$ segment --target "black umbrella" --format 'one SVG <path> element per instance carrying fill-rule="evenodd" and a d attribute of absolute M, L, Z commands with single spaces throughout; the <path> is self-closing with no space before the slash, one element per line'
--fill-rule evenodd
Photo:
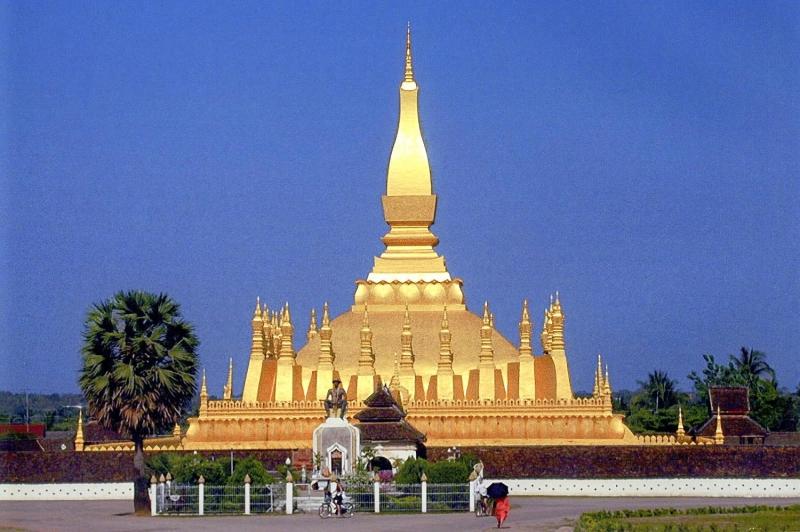
<path fill-rule="evenodd" d="M 495 499 L 505 497 L 508 495 L 508 486 L 501 482 L 494 482 L 488 486 L 487 491 L 488 496 Z"/>

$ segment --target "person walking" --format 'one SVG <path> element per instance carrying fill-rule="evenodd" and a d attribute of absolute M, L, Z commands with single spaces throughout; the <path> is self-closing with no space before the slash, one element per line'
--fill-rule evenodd
<path fill-rule="evenodd" d="M 508 515 L 510 508 L 510 502 L 508 496 L 503 496 L 495 500 L 494 509 L 494 514 L 497 520 L 497 528 L 500 528 L 503 523 L 506 519 Z"/>

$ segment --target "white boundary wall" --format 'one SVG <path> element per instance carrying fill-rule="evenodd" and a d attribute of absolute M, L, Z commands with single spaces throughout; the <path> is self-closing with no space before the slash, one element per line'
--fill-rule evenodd
<path fill-rule="evenodd" d="M 49 484 L 0 484 L 0 500 L 6 501 L 15 500 L 23 501 L 28 500 L 133 500 L 133 482 L 121 482 L 119 483 L 71 483 Z"/>
<path fill-rule="evenodd" d="M 495 480 L 487 479 L 488 484 L 495 481 L 503 482 L 509 487 L 510 495 L 547 496 L 675 497 L 800 497 L 800 478 L 769 478 L 765 479 L 743 478 L 649 478 L 647 479 L 501 479 Z"/>

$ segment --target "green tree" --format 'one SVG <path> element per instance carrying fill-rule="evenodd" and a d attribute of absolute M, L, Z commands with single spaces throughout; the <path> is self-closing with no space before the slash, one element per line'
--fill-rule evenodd
<path fill-rule="evenodd" d="M 176 483 L 183 484 L 196 484 L 201 476 L 203 476 L 205 483 L 210 486 L 215 486 L 224 485 L 226 478 L 226 470 L 222 462 L 206 458 L 199 454 L 187 454 L 180 457 L 175 466 L 173 477 Z"/>
<path fill-rule="evenodd" d="M 235 465 L 233 474 L 229 478 L 227 483 L 230 485 L 243 485 L 246 474 L 250 476 L 251 484 L 256 485 L 265 485 L 274 483 L 275 479 L 269 474 L 261 461 L 251 456 L 237 461 Z"/>
<path fill-rule="evenodd" d="M 427 460 L 420 458 L 409 458 L 401 464 L 395 478 L 396 483 L 401 484 L 412 484 L 419 483 L 422 475 L 428 465 Z"/>
<path fill-rule="evenodd" d="M 89 414 L 102 426 L 116 431 L 133 440 L 135 452 L 134 508 L 137 513 L 146 513 L 149 509 L 143 447 L 144 437 L 166 431 L 180 420 L 195 391 L 198 341 L 191 325 L 182 319 L 179 305 L 165 294 L 154 294 L 138 291 L 116 293 L 111 299 L 93 305 L 86 318 L 82 351 L 82 365 L 79 382 L 88 405 Z"/>
<path fill-rule="evenodd" d="M 731 368 L 738 372 L 748 387 L 753 391 L 757 385 L 759 381 L 764 380 L 775 382 L 775 372 L 766 361 L 766 355 L 762 352 L 744 347 L 741 347 L 738 357 L 730 355 Z"/>
<path fill-rule="evenodd" d="M 676 384 L 674 380 L 670 379 L 666 372 L 657 370 L 648 375 L 648 380 L 644 382 L 639 381 L 643 394 L 651 403 L 654 407 L 654 412 L 657 413 L 660 408 L 667 408 L 677 403 L 677 395 Z"/>

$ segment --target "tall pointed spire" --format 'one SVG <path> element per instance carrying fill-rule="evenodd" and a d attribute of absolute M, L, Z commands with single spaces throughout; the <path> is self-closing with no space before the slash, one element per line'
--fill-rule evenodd
<path fill-rule="evenodd" d="M 678 424 L 676 434 L 679 438 L 681 438 L 685 436 L 685 431 L 683 422 L 682 409 L 681 405 L 679 405 L 678 420 Z"/>
<path fill-rule="evenodd" d="M 226 383 L 223 389 L 223 400 L 232 400 L 233 375 L 233 367 L 232 356 L 229 359 L 229 365 Z"/>
<path fill-rule="evenodd" d="M 721 414 L 719 405 L 717 405 L 716 412 L 716 426 L 715 431 L 714 440 L 716 444 L 724 444 L 724 435 L 722 427 L 721 418 Z"/>
<path fill-rule="evenodd" d="M 75 449 L 77 451 L 83 451 L 85 446 L 84 433 L 83 427 L 82 408 L 79 408 L 79 415 L 74 443 Z"/>
<path fill-rule="evenodd" d="M 440 345 L 440 354 L 438 362 L 437 374 L 442 378 L 445 376 L 453 376 L 453 371 L 452 365 L 453 361 L 453 355 L 451 349 L 451 333 L 449 329 L 449 325 L 446 304 L 443 310 L 442 320 L 439 333 Z M 450 387 L 450 395 L 452 395 L 452 384 Z"/>
<path fill-rule="evenodd" d="M 364 310 L 362 323 L 362 327 L 360 331 L 360 355 L 358 361 L 358 375 L 375 375 L 375 370 L 374 366 L 375 356 L 373 351 L 372 342 L 373 333 L 370 329 L 368 311 L 367 305 L 364 305 Z M 373 391 L 368 388 L 369 393 L 363 392 L 367 395 Z M 362 393 L 359 385 L 359 393 Z"/>
<path fill-rule="evenodd" d="M 479 358 L 480 364 L 490 364 L 494 367 L 494 352 L 492 338 L 491 315 L 489 308 L 488 301 L 484 302 L 483 317 L 483 324 L 480 331 L 480 342 L 481 348 Z"/>
<path fill-rule="evenodd" d="M 409 21 L 407 28 L 406 46 L 405 65 L 405 71 L 404 82 L 414 82 L 413 65 L 412 57 L 411 34 L 411 26 Z"/>
<path fill-rule="evenodd" d="M 444 259 L 435 252 L 434 248 L 440 240 L 429 230 L 435 219 L 437 197 L 433 192 L 430 166 L 421 130 L 418 106 L 418 88 L 413 67 L 410 25 L 407 30 L 406 39 L 404 76 L 400 86 L 400 108 L 398 126 L 388 165 L 386 187 L 386 193 L 382 198 L 384 218 L 391 230 L 381 238 L 387 249 L 376 260 L 367 280 L 371 282 L 387 281 L 412 282 L 424 281 L 451 282 L 452 278 L 447 270 Z M 451 303 L 463 304 L 463 300 Z"/>
<path fill-rule="evenodd" d="M 317 328 L 316 309 L 312 308 L 310 313 L 310 317 L 309 328 L 307 332 L 307 341 L 309 341 L 316 336 L 318 332 Z"/>

